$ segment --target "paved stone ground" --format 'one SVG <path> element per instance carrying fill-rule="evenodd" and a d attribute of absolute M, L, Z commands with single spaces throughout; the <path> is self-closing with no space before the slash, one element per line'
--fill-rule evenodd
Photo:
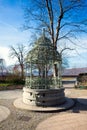
<path fill-rule="evenodd" d="M 65 95 L 72 98 L 76 98 L 82 96 L 87 96 L 87 89 L 78 89 L 70 88 L 72 89 L 68 88 L 70 89 L 65 89 Z"/>
<path fill-rule="evenodd" d="M 4 120 L 10 115 L 10 111 L 7 107 L 1 106 L 0 107 L 0 122 Z"/>
<path fill-rule="evenodd" d="M 22 90 L 18 90 L 20 89 L 16 90 L 12 90 L 0 91 L 0 99 L 12 99 L 22 97 Z"/>
<path fill-rule="evenodd" d="M 37 126 L 36 130 L 74 130 L 72 129 L 77 130 L 87 130 L 87 116 L 85 114 L 71 113 L 67 113 L 69 114 L 58 115 L 58 114 L 50 118 L 49 118 L 41 123 Z"/>
<path fill-rule="evenodd" d="M 86 123 L 87 121 L 87 105 L 85 105 L 81 103 L 77 100 L 78 97 L 78 100 L 80 96 L 80 100 L 84 95 L 84 97 L 87 96 L 87 90 L 75 89 L 67 89 L 65 90 L 66 96 L 67 96 L 74 99 L 75 101 L 76 102 L 74 107 L 69 110 L 63 112 L 57 113 L 45 113 L 39 112 L 41 113 L 36 112 L 32 112 L 25 110 L 18 109 L 14 107 L 13 102 L 14 102 L 16 98 L 20 98 L 22 95 L 22 90 L 4 91 L 0 91 L 0 105 L 7 107 L 10 111 L 10 114 L 7 119 L 1 122 L 0 123 L 0 130 L 39 130 L 36 128 L 39 128 L 39 124 L 41 125 L 43 121 L 47 120 L 46 121 L 46 122 L 50 120 L 48 119 L 52 119 L 52 122 L 56 121 L 55 122 L 57 125 L 59 121 L 60 123 L 60 125 L 64 128 L 59 129 L 59 125 L 58 124 L 57 128 L 53 127 L 54 128 L 53 130 L 62 130 L 60 129 L 67 130 L 72 130 L 72 128 L 73 127 L 74 127 L 73 129 L 78 130 L 86 130 L 87 128 L 85 121 Z M 50 129 L 53 126 L 49 126 L 49 129 L 46 130 L 52 130 Z M 75 127 L 73 125 L 74 122 L 76 124 Z M 70 120 L 71 118 L 71 122 L 70 124 Z M 61 124 L 61 122 L 63 122 L 65 122 Z M 50 125 L 52 124 L 54 123 L 50 123 Z M 67 120 L 68 122 L 65 121 Z M 68 129 L 63 129 L 66 128 Z M 60 120 L 61 117 L 61 121 Z M 66 125 L 67 124 L 68 124 L 67 126 Z M 45 130 L 47 129 L 43 129 Z M 69 128 L 68 126 L 69 125 Z"/>
<path fill-rule="evenodd" d="M 87 130 L 87 90 L 75 89 L 66 89 L 65 92 L 67 96 L 74 98 L 74 99 L 76 103 L 74 107 L 70 110 L 61 114 L 57 114 L 39 123 L 36 129 L 37 130 L 74 130 L 72 129 L 77 130 Z M 80 96 L 82 97 L 77 97 Z"/>
<path fill-rule="evenodd" d="M 13 99 L 18 98 L 22 96 L 22 91 L 18 90 L 13 90 L 15 91 L 11 90 L 10 91 L 6 90 L 8 91 L 0 91 L 0 99 L 7 99 L 5 100 L 9 99 Z M 8 108 L 1 105 L 0 106 L 0 122 L 4 120 L 6 120 L 6 119 L 10 114 L 10 110 Z"/>
<path fill-rule="evenodd" d="M 87 105 L 87 96 L 81 96 L 83 97 L 79 97 L 78 96 L 77 101 L 84 105 Z"/>

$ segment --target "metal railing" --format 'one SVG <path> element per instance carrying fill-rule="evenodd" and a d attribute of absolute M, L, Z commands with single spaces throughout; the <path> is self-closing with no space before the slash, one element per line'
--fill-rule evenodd
<path fill-rule="evenodd" d="M 27 88 L 36 89 L 47 89 L 54 88 L 58 88 L 62 87 L 62 83 L 61 79 L 50 77 L 45 78 L 39 77 L 31 77 L 33 78 L 27 77 L 26 80 L 25 85 Z"/>

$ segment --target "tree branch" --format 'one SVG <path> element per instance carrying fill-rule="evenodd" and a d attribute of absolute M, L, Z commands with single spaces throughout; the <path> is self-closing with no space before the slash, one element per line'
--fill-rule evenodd
<path fill-rule="evenodd" d="M 52 6 L 51 0 L 46 0 L 46 5 L 48 12 L 50 24 L 50 33 L 52 38 L 53 44 L 54 42 L 54 19 Z"/>
<path fill-rule="evenodd" d="M 55 44 L 54 46 L 56 46 L 59 35 L 59 33 L 61 22 L 62 19 L 64 14 L 63 9 L 62 3 L 61 0 L 59 0 L 60 13 L 59 17 L 58 18 L 57 24 L 56 31 Z"/>

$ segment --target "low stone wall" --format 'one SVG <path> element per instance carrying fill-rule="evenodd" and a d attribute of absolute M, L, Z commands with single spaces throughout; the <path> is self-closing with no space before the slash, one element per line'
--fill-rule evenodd
<path fill-rule="evenodd" d="M 64 88 L 52 89 L 31 89 L 24 87 L 23 90 L 23 101 L 25 104 L 39 106 L 47 107 L 48 106 L 54 106 L 62 104 L 66 101 L 65 100 Z"/>

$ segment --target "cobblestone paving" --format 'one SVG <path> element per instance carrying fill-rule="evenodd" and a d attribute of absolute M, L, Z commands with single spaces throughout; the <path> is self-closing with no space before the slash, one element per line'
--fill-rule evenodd
<path fill-rule="evenodd" d="M 5 121 L 0 122 L 0 130 L 35 130 L 37 128 L 38 124 L 42 123 L 41 122 L 46 120 L 50 118 L 49 117 L 53 118 L 54 116 L 58 117 L 57 116 L 61 117 L 61 119 L 66 120 L 66 118 L 62 118 L 66 116 L 64 115 L 71 114 L 69 115 L 73 114 L 75 115 L 75 114 L 82 120 L 82 118 L 81 117 L 85 116 L 84 117 L 86 121 L 87 123 L 87 118 L 86 119 L 85 117 L 87 117 L 87 109 L 87 105 L 82 104 L 75 99 L 78 97 L 87 96 L 87 90 L 83 90 L 69 89 L 65 91 L 67 91 L 67 96 L 72 98 L 74 99 L 76 103 L 74 107 L 71 109 L 63 112 L 57 113 L 42 113 L 32 112 L 25 110 L 21 110 L 14 107 L 13 103 L 16 97 L 8 99 L 7 97 L 7 99 L 5 98 L 0 98 L 0 105 L 7 107 L 10 111 L 11 113 Z M 75 116 L 71 116 L 72 120 L 74 120 L 75 123 L 81 122 L 83 121 L 78 120 L 76 119 L 75 121 Z M 87 128 L 84 124 L 85 127 L 83 128 L 82 126 L 83 130 L 86 130 Z M 80 130 L 80 126 L 79 128 L 78 126 L 79 129 L 78 129 L 73 128 L 76 130 Z M 73 127 L 73 122 L 71 127 L 70 125 L 70 128 Z M 62 123 L 62 126 L 64 126 L 64 123 Z M 56 128 L 58 129 L 56 130 L 62 130 L 60 129 Z M 10 92 L 12 91 L 8 92 L 11 94 Z M 80 118 L 80 115 L 83 115 L 81 116 Z M 58 120 L 59 122 L 59 117 Z M 57 129 L 52 129 L 55 130 Z M 8 96 L 9 97 L 9 93 Z M 82 123 L 81 125 L 83 125 Z M 77 128 L 77 126 L 75 127 Z M 49 129 L 50 130 L 50 126 Z M 68 130 L 68 128 L 66 129 Z M 44 130 L 46 130 L 45 128 Z M 1 94 L 0 96 L 1 97 Z"/>
<path fill-rule="evenodd" d="M 69 114 L 58 115 L 57 113 L 57 115 L 50 118 L 46 120 L 39 124 L 37 128 L 35 129 L 38 130 L 50 130 L 48 129 L 53 130 L 74 130 L 72 129 L 77 130 L 87 130 L 87 116 L 84 115 L 86 114 L 71 113 L 67 113 Z"/>

